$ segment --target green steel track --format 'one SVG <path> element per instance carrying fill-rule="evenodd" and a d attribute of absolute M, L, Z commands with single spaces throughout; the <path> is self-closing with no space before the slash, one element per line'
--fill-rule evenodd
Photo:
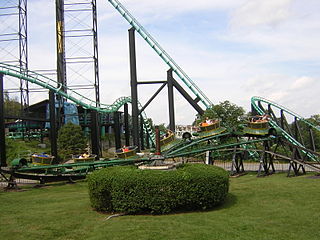
<path fill-rule="evenodd" d="M 141 158 L 133 157 L 135 158 L 121 159 L 113 159 L 107 160 L 82 163 L 58 164 L 54 165 L 42 166 L 24 166 L 19 168 L 7 169 L 1 168 L 0 170 L 1 174 L 8 174 L 16 178 L 21 178 L 25 179 L 38 180 L 42 183 L 54 182 L 61 181 L 71 181 L 85 178 L 87 174 L 95 170 L 107 167 L 115 166 L 128 165 L 140 163 L 144 163 L 152 161 L 150 158 Z"/>
<path fill-rule="evenodd" d="M 188 149 L 195 147 L 196 147 L 211 140 L 216 139 L 227 136 L 231 135 L 230 134 L 229 132 L 224 132 L 224 133 L 207 137 L 202 138 L 194 140 L 188 143 L 188 142 L 180 144 L 179 147 L 175 148 L 172 148 L 168 151 L 164 153 L 165 155 L 166 156 L 170 158 L 171 157 L 176 157 L 176 154 L 184 152 L 186 152 L 186 155 L 188 155 Z"/>
<path fill-rule="evenodd" d="M 102 113 L 110 113 L 118 111 L 124 104 L 131 103 L 131 97 L 120 97 L 114 103 L 109 105 L 98 103 L 84 96 L 54 80 L 32 71 L 22 72 L 19 66 L 12 66 L 4 63 L 0 63 L 0 73 L 5 75 L 24 80 L 41 87 L 52 91 L 66 99 L 86 109 L 93 110 Z M 247 151 L 252 155 L 258 154 L 252 147 L 256 143 L 272 140 L 275 137 L 263 137 L 251 140 L 223 144 L 219 143 L 219 138 L 229 137 L 233 134 L 229 132 L 225 132 L 217 135 L 190 141 L 182 141 L 171 147 L 163 153 L 163 158 L 170 158 L 199 155 L 207 151 L 219 151 L 227 149 L 234 150 L 237 146 L 239 150 Z M 108 0 L 111 4 L 121 15 L 139 34 L 157 54 L 175 73 L 180 79 L 201 102 L 207 108 L 212 107 L 212 103 L 185 72 L 179 66 L 160 45 L 118 0 Z M 87 172 L 98 168 L 116 165 L 131 164 L 138 162 L 147 162 L 153 159 L 135 159 L 120 160 L 98 161 L 87 163 L 64 164 L 48 166 L 30 167 L 19 168 L 17 173 L 21 174 L 33 172 L 37 170 L 51 172 L 58 175 L 62 169 L 64 174 L 84 176 Z M 251 102 L 254 109 L 262 116 L 267 111 L 260 107 L 261 102 L 274 107 L 305 123 L 311 128 L 316 131 L 320 131 L 320 128 L 307 121 L 302 117 L 295 113 L 276 103 L 260 97 L 252 97 Z M 269 122 L 272 127 L 279 130 L 282 137 L 286 139 L 289 143 L 302 149 L 311 160 L 320 162 L 318 155 L 306 150 L 302 143 L 280 126 L 275 119 L 270 119 Z M 150 126 L 145 112 L 141 112 L 144 120 L 144 132 L 148 132 L 152 142 L 155 146 L 155 133 Z M 207 144 L 211 139 L 213 143 Z M 140 102 L 138 107 L 141 108 Z"/>
<path fill-rule="evenodd" d="M 49 78 L 45 76 L 32 71 L 28 70 L 27 74 L 22 73 L 19 66 L 14 66 L 2 63 L 0 63 L 0 73 L 19 79 L 22 79 L 46 89 L 51 90 L 57 94 L 84 108 L 96 111 L 100 113 L 110 113 L 118 111 L 123 105 L 127 103 L 131 103 L 131 97 L 121 97 L 116 100 L 113 104 L 109 105 L 105 104 L 97 103 L 89 98 L 84 96 L 54 80 Z M 155 144 L 155 135 L 148 122 L 147 117 L 145 112 L 141 112 L 144 120 L 144 130 L 148 132 L 150 137 L 153 144 Z M 62 91 L 62 89 L 66 89 L 66 92 Z"/>
<path fill-rule="evenodd" d="M 205 95 L 193 81 L 169 55 L 160 45 L 147 31 L 130 13 L 118 0 L 108 0 L 112 5 L 121 15 L 140 35 L 149 45 L 160 57 L 177 75 L 182 81 L 196 96 L 204 104 L 206 108 L 211 107 L 212 103 L 209 98 Z"/>
<path fill-rule="evenodd" d="M 229 148 L 235 147 L 240 145 L 247 144 L 251 145 L 251 144 L 274 139 L 271 137 L 267 137 L 265 138 L 261 138 L 248 141 L 244 142 L 238 142 L 226 144 L 212 145 L 206 145 L 195 149 L 191 149 L 189 150 L 185 148 L 176 150 L 168 154 L 166 157 L 171 158 L 187 156 L 194 156 L 194 155 L 208 151 L 216 151 L 220 149 Z M 187 151 L 182 151 L 182 150 L 186 150 Z"/>
<path fill-rule="evenodd" d="M 267 106 L 272 106 L 278 109 L 283 112 L 284 112 L 308 125 L 308 126 L 314 130 L 319 132 L 320 131 L 319 127 L 309 122 L 299 115 L 280 105 L 276 103 L 261 97 L 259 97 L 255 96 L 251 98 L 251 103 L 254 109 L 261 115 L 265 114 L 266 110 L 262 109 L 259 105 L 259 101 L 264 103 L 269 105 Z M 279 126 L 275 120 L 276 119 L 269 119 L 269 124 L 273 127 L 280 130 L 282 136 L 288 141 L 292 144 L 299 147 L 304 147 L 302 143 L 298 141 L 295 137 L 291 135 L 280 126 Z M 306 153 L 309 158 L 314 161 L 319 161 L 319 158 L 312 154 L 308 152 L 309 153 Z"/>

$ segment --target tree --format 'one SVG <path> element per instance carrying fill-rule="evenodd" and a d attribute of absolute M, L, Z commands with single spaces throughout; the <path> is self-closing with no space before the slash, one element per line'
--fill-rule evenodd
<path fill-rule="evenodd" d="M 166 127 L 164 123 L 160 123 L 162 124 L 158 124 L 158 127 L 161 132 L 165 133 L 166 132 L 168 128 Z"/>
<path fill-rule="evenodd" d="M 20 103 L 17 98 L 17 97 L 10 98 L 9 94 L 8 92 L 4 92 L 4 109 L 5 115 L 12 116 L 20 116 L 21 109 L 22 107 Z"/>
<path fill-rule="evenodd" d="M 80 126 L 70 122 L 66 124 L 59 130 L 58 134 L 58 138 L 57 140 L 59 156 L 64 159 L 70 157 L 74 154 L 80 154 L 86 151 L 86 139 Z"/>
<path fill-rule="evenodd" d="M 226 126 L 229 127 L 234 127 L 241 123 L 241 122 L 240 118 L 245 114 L 245 110 L 241 107 L 226 100 L 227 101 L 221 102 L 219 103 L 221 104 L 214 105 L 206 110 L 202 116 L 198 116 L 198 117 L 195 121 L 196 124 L 200 123 L 200 122 L 205 120 L 208 116 L 209 119 L 219 119 L 221 120 L 221 124 Z"/>

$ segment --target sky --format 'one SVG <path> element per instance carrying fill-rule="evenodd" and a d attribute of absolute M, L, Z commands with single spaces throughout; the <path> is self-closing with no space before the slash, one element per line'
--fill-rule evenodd
<path fill-rule="evenodd" d="M 183 0 L 122 0 L 121 2 L 156 40 L 215 105 L 226 100 L 243 107 L 246 111 L 250 111 L 250 100 L 252 96 L 260 96 L 282 105 L 304 117 L 319 114 L 320 66 L 320 0 L 314 0 L 199 0 L 195 1 Z M 110 104 L 121 96 L 130 96 L 130 80 L 128 34 L 129 25 L 107 0 L 97 0 L 98 12 L 98 35 L 101 102 Z M 56 60 L 55 51 L 55 16 L 54 1 L 42 0 L 28 0 L 29 69 L 54 69 Z M 137 72 L 139 81 L 158 80 L 165 80 L 168 67 L 140 36 L 136 33 Z M 146 110 L 146 114 L 157 124 L 163 123 L 168 124 L 167 90 L 165 89 Z M 191 124 L 195 118 L 196 111 L 175 90 L 175 111 L 177 124 Z M 155 86 L 138 86 L 139 101 L 144 104 L 160 86 Z M 34 96 L 31 100 L 36 101 L 40 97 Z"/>

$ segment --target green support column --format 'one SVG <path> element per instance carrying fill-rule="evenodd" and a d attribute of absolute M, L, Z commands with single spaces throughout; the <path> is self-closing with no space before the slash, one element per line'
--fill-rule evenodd
<path fill-rule="evenodd" d="M 106 134 L 106 130 L 105 132 L 106 127 L 104 126 L 102 126 L 101 129 L 101 137 L 104 137 Z"/>

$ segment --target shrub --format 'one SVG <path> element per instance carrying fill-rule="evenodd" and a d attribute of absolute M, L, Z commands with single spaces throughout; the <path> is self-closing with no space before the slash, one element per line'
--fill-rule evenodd
<path fill-rule="evenodd" d="M 69 121 L 68 123 L 61 127 L 61 128 L 58 133 L 58 137 L 57 141 L 59 154 L 61 158 L 65 159 L 66 158 L 71 157 L 72 154 L 79 154 L 84 152 L 86 148 L 86 139 L 80 126 L 78 125 L 73 124 Z"/>
<path fill-rule="evenodd" d="M 184 211 L 209 209 L 224 202 L 228 192 L 229 184 L 228 173 L 224 170 L 215 166 L 199 164 L 184 164 L 176 170 L 169 171 L 151 170 L 140 170 L 133 166 L 121 167 L 111 167 L 96 171 L 87 177 L 88 183 L 91 206 L 98 211 L 119 212 L 131 214 L 136 213 L 149 213 L 158 214 L 167 213 L 175 211 Z"/>

